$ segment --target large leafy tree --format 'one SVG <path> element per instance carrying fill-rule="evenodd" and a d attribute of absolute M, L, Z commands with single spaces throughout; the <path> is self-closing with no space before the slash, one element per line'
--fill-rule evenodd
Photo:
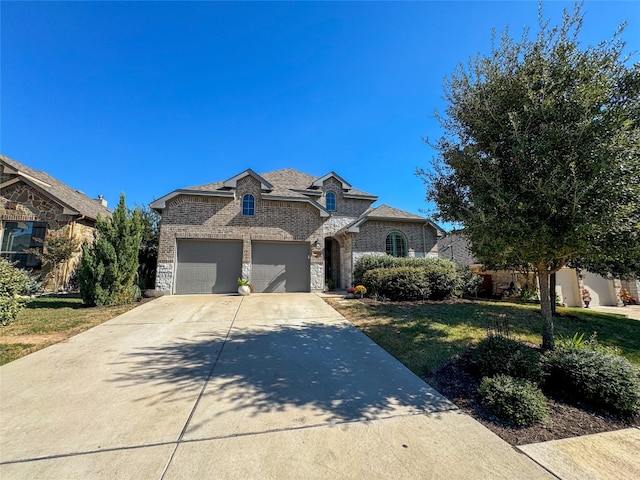
<path fill-rule="evenodd" d="M 538 34 L 532 39 L 526 30 L 520 40 L 513 40 L 507 31 L 494 43 L 489 56 L 479 55 L 457 69 L 445 83 L 446 115 L 439 118 L 445 134 L 435 145 L 438 155 L 430 172 L 420 171 L 428 186 L 427 198 L 436 202 L 438 219 L 463 224 L 475 255 L 491 265 L 528 266 L 534 269 L 539 279 L 543 320 L 543 348 L 554 349 L 553 321 L 549 288 L 549 276 L 575 259 L 615 260 L 619 266 L 627 263 L 623 257 L 639 243 L 640 229 L 640 64 L 631 65 L 623 55 L 625 44 L 621 39 L 622 27 L 610 40 L 583 49 L 577 40 L 584 19 L 578 3 L 572 13 L 565 10 L 561 26 L 552 26 L 540 16 Z"/>
<path fill-rule="evenodd" d="M 137 294 L 135 283 L 138 267 L 138 251 L 140 247 L 142 232 L 140 213 L 137 209 L 131 211 L 126 207 L 125 196 L 121 195 L 118 206 L 114 211 L 111 218 L 104 219 L 98 218 L 96 222 L 96 232 L 94 241 L 92 245 L 84 245 L 80 268 L 78 276 L 81 295 L 84 302 L 89 305 L 100 305 L 121 304 L 131 302 Z"/>

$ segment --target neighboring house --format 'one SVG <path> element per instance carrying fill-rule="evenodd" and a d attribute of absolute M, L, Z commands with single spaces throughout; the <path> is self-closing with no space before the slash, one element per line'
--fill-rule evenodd
<path fill-rule="evenodd" d="M 626 288 L 636 299 L 640 285 L 639 280 L 622 281 L 618 279 L 608 278 L 589 272 L 565 267 L 556 273 L 556 295 L 564 305 L 572 307 L 584 307 L 581 292 L 584 287 L 589 291 L 591 299 L 590 305 L 596 306 L 600 305 L 609 306 L 622 304 L 618 297 L 621 287 Z M 537 288 L 537 279 L 530 273 L 503 270 L 499 271 L 487 271 L 474 257 L 471 251 L 469 241 L 458 231 L 447 235 L 438 240 L 439 253 L 441 257 L 453 260 L 462 265 L 483 276 L 484 280 L 483 284 L 484 290 L 492 295 L 499 295 L 504 290 L 508 289 L 512 281 L 516 287 L 521 288 L 527 283 Z"/>
<path fill-rule="evenodd" d="M 28 251 L 34 249 L 42 249 L 44 239 L 53 232 L 89 242 L 93 237 L 93 228 L 98 214 L 104 218 L 110 216 L 111 212 L 106 207 L 106 202 L 101 198 L 94 200 L 82 193 L 68 186 L 44 172 L 36 170 L 0 154 L 0 221 L 1 256 L 17 264 L 21 268 L 32 270 L 40 270 L 42 266 L 37 257 Z M 79 253 L 71 261 L 60 270 L 63 282 L 67 280 L 78 260 Z"/>
<path fill-rule="evenodd" d="M 225 181 L 176 190 L 151 203 L 151 207 L 162 215 L 156 286 L 157 290 L 175 294 L 208 293 L 227 293 L 237 291 L 237 277 L 249 279 L 257 292 L 321 292 L 330 281 L 337 289 L 351 286 L 354 262 L 361 256 L 370 253 L 400 256 L 437 256 L 437 238 L 441 229 L 425 218 L 384 205 L 371 207 L 378 197 L 356 189 L 334 172 L 320 177 L 289 169 L 260 174 L 248 169 Z"/>

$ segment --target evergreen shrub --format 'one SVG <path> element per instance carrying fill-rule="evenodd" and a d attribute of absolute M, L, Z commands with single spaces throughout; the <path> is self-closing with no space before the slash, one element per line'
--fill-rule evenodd
<path fill-rule="evenodd" d="M 425 267 L 398 267 L 396 268 L 381 268 L 367 271 L 364 275 L 362 284 L 363 283 L 370 295 L 382 297 L 398 301 L 411 301 L 428 299 L 431 295 L 431 284 Z"/>
<path fill-rule="evenodd" d="M 28 274 L 24 271 L 15 267 L 12 263 L 3 258 L 0 258 L 0 325 L 5 326 L 13 321 L 24 306 L 22 300 L 19 296 L 27 287 L 29 279 Z"/>
<path fill-rule="evenodd" d="M 633 366 L 626 358 L 610 353 L 588 349 L 567 349 L 561 348 L 544 355 L 542 359 L 542 369 L 545 389 L 548 393 L 557 395 L 569 401 L 584 402 L 606 411 L 623 416 L 632 416 L 640 411 L 640 373 L 637 367 Z"/>
<path fill-rule="evenodd" d="M 535 383 L 541 383 L 541 355 L 537 350 L 518 341 L 498 336 L 491 336 L 479 342 L 473 351 L 472 360 L 473 367 L 481 377 L 488 377 L 502 374 L 525 379 Z"/>
<path fill-rule="evenodd" d="M 486 377 L 482 379 L 478 392 L 481 403 L 497 416 L 518 427 L 526 427 L 542 421 L 548 414 L 546 398 L 538 386 L 526 379 L 516 378 L 506 375 L 499 375 L 494 377 Z"/>

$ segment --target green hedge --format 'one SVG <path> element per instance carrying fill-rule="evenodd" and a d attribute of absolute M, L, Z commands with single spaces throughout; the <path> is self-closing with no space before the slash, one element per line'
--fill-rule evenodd
<path fill-rule="evenodd" d="M 524 379 L 503 375 L 492 377 L 485 377 L 481 382 L 478 392 L 481 403 L 497 416 L 504 419 L 518 427 L 526 427 L 539 422 L 547 416 L 548 412 L 546 398 L 537 385 Z"/>
<path fill-rule="evenodd" d="M 449 260 L 433 258 L 399 258 L 386 255 L 366 255 L 357 261 L 354 268 L 354 283 L 366 286 L 370 294 L 381 296 L 394 300 L 440 300 L 453 296 L 460 296 L 473 280 L 465 271 Z"/>
<path fill-rule="evenodd" d="M 393 300 L 404 301 L 422 300 L 430 298 L 432 293 L 430 280 L 429 280 L 426 269 L 422 267 L 400 267 L 398 268 L 381 268 L 367 271 L 362 280 L 362 284 L 366 287 L 369 294 L 386 298 Z"/>
<path fill-rule="evenodd" d="M 613 413 L 625 416 L 631 416 L 640 411 L 640 371 L 626 359 L 617 355 L 586 349 L 565 349 L 561 348 L 546 354 L 542 360 L 542 367 L 545 390 L 570 401 L 583 401 L 594 406 Z"/>

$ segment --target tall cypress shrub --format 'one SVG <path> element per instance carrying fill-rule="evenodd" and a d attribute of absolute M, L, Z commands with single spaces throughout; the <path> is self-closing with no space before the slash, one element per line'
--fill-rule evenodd
<path fill-rule="evenodd" d="M 142 235 L 142 225 L 140 213 L 137 209 L 131 211 L 126 207 L 124 194 L 122 194 L 118 205 L 110 219 L 98 218 L 95 225 L 96 229 L 94 241 L 91 245 L 84 245 L 78 278 L 83 302 L 88 305 L 96 306 L 129 303 L 137 297 L 136 275 L 138 268 L 138 256 Z"/>

